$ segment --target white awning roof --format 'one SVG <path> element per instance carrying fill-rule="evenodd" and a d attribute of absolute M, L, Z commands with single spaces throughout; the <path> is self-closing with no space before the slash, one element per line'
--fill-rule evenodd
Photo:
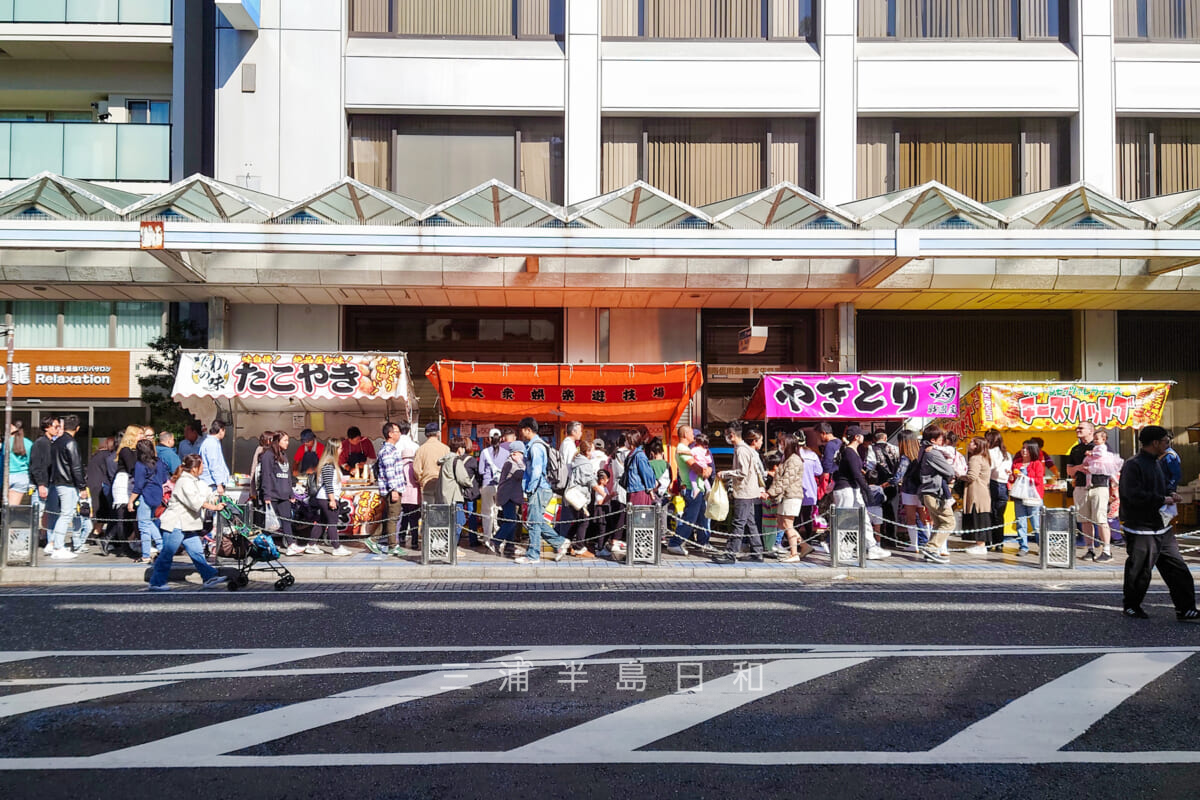
<path fill-rule="evenodd" d="M 850 228 L 856 227 L 856 220 L 792 183 L 784 182 L 764 190 L 704 206 L 702 210 L 711 216 L 714 227 L 740 229 Z"/>
<path fill-rule="evenodd" d="M 286 224 L 359 224 L 416 225 L 429 207 L 425 203 L 364 184 L 354 178 L 346 177 L 298 202 L 277 211 L 271 221 Z"/>
<path fill-rule="evenodd" d="M 1004 217 L 992 209 L 936 181 L 932 181 L 915 187 L 844 204 L 839 209 L 857 218 L 861 227 L 871 229 L 920 228 L 1000 228 L 1005 222 Z"/>
<path fill-rule="evenodd" d="M 603 228 L 666 228 L 684 226 L 709 227 L 713 220 L 708 214 L 673 197 L 642 181 L 637 181 L 628 186 L 571 207 L 567 215 L 568 225 L 577 223 L 586 227 Z"/>
<path fill-rule="evenodd" d="M 1068 186 L 993 202 L 989 206 L 1007 217 L 1009 228 L 1024 229 L 1104 228 L 1115 229 L 1142 229 L 1153 227 L 1154 220 L 1127 203 L 1084 182 L 1079 182 Z"/>
<path fill-rule="evenodd" d="M 472 227 L 522 227 L 529 228 L 564 223 L 564 215 L 562 209 L 518 190 L 498 180 L 491 180 L 426 210 L 421 219 L 423 224 L 444 224 Z"/>
<path fill-rule="evenodd" d="M 160 193 L 148 197 L 125 209 L 125 218 L 138 220 L 155 219 L 186 221 L 259 223 L 270 218 L 276 209 L 286 204 L 286 200 L 263 193 L 216 181 L 199 173 L 172 185 Z"/>
<path fill-rule="evenodd" d="M 1142 213 L 1152 217 L 1156 220 L 1156 227 L 1186 230 L 1200 228 L 1200 189 L 1191 191 L 1169 194 L 1131 202 L 1132 207 Z"/>
<path fill-rule="evenodd" d="M 22 216 L 34 218 L 41 216 L 62 219 L 118 220 L 123 218 L 123 209 L 143 199 L 141 195 L 84 181 L 74 180 L 44 172 L 23 181 L 0 194 L 0 217 L 7 218 Z"/>

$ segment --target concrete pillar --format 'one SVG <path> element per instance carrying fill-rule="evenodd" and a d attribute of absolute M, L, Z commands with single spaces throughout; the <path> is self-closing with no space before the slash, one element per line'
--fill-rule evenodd
<path fill-rule="evenodd" d="M 836 204 L 856 200 L 855 150 L 857 138 L 856 65 L 855 53 L 857 3 L 846 0 L 822 0 L 818 15 L 820 29 L 819 44 L 822 57 L 822 110 L 817 124 L 818 180 L 817 193 L 827 201 Z"/>
<path fill-rule="evenodd" d="M 1118 380 L 1117 312 L 1112 310 L 1084 310 L 1075 312 L 1075 333 L 1076 373 L 1083 382 L 1113 382 Z"/>
<path fill-rule="evenodd" d="M 600 195 L 600 154 L 601 84 L 600 39 L 601 21 L 599 0 L 571 0 L 566 6 L 566 95 L 564 99 L 565 115 L 565 202 L 570 205 Z"/>
<path fill-rule="evenodd" d="M 225 349 L 229 303 L 225 298 L 213 297 L 208 300 L 208 349 L 217 350 Z"/>
<path fill-rule="evenodd" d="M 1106 192 L 1115 192 L 1115 105 L 1113 63 L 1113 0 L 1075 0 L 1072 11 L 1078 21 L 1080 64 L 1079 74 L 1080 88 L 1080 110 L 1078 122 L 1080 178 Z"/>

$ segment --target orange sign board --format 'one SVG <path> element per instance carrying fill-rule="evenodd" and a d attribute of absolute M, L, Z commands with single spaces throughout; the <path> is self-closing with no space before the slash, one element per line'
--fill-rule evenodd
<path fill-rule="evenodd" d="M 130 352 L 126 350 L 17 350 L 14 355 L 12 374 L 14 398 L 77 398 L 130 399 Z M 0 350 L 0 388 L 9 381 L 5 355 Z"/>
<path fill-rule="evenodd" d="M 142 221 L 140 225 L 139 234 L 139 241 L 140 249 L 145 250 L 160 250 L 165 248 L 165 227 L 163 221 Z"/>

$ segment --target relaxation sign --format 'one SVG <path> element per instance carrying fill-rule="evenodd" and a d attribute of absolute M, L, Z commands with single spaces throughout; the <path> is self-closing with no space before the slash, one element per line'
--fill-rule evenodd
<path fill-rule="evenodd" d="M 958 374 L 920 375 L 849 374 L 771 374 L 763 377 L 767 417 L 796 419 L 837 418 L 851 419 L 952 416 L 958 413 L 959 379 Z"/>

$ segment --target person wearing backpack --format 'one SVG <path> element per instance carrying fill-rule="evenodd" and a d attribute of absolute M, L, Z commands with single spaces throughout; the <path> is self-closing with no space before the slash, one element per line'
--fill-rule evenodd
<path fill-rule="evenodd" d="M 439 476 L 434 485 L 435 491 L 433 501 L 438 504 L 453 505 L 455 509 L 456 533 L 451 538 L 457 544 L 466 519 L 463 507 L 465 496 L 464 490 L 474 485 L 473 479 L 466 469 L 466 443 L 463 437 L 453 437 L 450 442 L 450 452 L 438 462 Z"/>
<path fill-rule="evenodd" d="M 136 520 L 141 542 L 141 553 L 134 563 L 146 563 L 154 559 L 162 542 L 162 534 L 155 516 L 158 509 L 163 503 L 164 484 L 170 480 L 171 474 L 163 460 L 158 458 L 154 443 L 150 440 L 140 440 L 136 446 L 136 461 L 127 509 L 131 513 L 136 512 Z"/>
<path fill-rule="evenodd" d="M 553 460 L 557 462 L 557 452 L 538 435 L 538 422 L 532 417 L 522 418 L 518 426 L 519 436 L 526 444 L 528 458 L 523 477 L 523 492 L 527 505 L 525 522 L 529 538 L 529 546 L 524 556 L 516 559 L 516 563 L 526 565 L 538 565 L 541 560 L 541 540 L 543 536 L 555 549 L 554 561 L 559 561 L 564 557 L 570 545 L 568 540 L 558 534 L 545 518 L 547 507 L 554 496 L 546 466 Z"/>

